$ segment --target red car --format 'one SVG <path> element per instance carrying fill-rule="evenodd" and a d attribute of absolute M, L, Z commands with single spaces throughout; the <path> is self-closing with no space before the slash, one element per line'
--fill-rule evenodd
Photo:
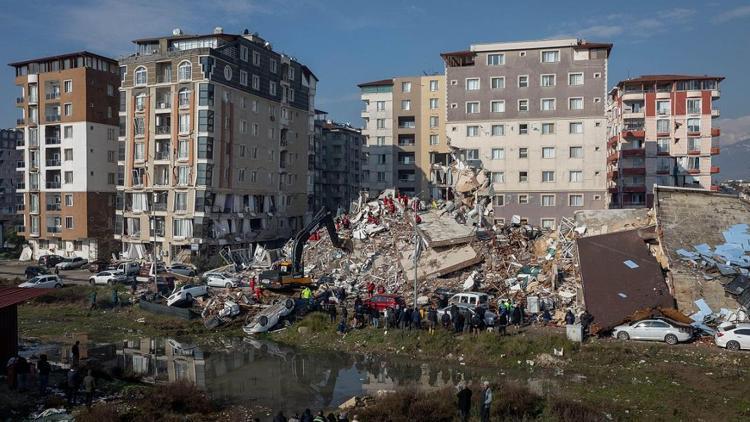
<path fill-rule="evenodd" d="M 405 303 L 403 297 L 393 294 L 377 294 L 364 301 L 364 306 L 369 309 L 375 309 L 380 312 L 384 311 L 386 309 L 394 308 L 398 305 L 403 308 L 405 307 Z"/>

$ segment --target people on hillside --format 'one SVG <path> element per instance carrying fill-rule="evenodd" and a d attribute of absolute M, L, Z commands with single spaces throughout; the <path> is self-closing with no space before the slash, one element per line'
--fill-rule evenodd
<path fill-rule="evenodd" d="M 459 385 L 459 390 L 457 394 L 459 415 L 461 419 L 461 421 L 465 422 L 469 420 L 469 418 L 471 407 L 471 400 L 472 392 L 463 381 Z"/>
<path fill-rule="evenodd" d="M 480 412 L 481 422 L 488 422 L 489 420 L 491 404 L 493 399 L 492 392 L 488 381 L 484 381 L 483 386 L 480 404 L 481 405 Z"/>

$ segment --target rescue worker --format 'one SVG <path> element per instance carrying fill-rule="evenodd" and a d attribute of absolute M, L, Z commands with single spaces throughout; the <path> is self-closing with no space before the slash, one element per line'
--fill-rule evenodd
<path fill-rule="evenodd" d="M 302 299 L 306 300 L 309 304 L 310 302 L 311 304 L 312 292 L 309 287 L 306 286 L 302 291 L 301 294 Z"/>

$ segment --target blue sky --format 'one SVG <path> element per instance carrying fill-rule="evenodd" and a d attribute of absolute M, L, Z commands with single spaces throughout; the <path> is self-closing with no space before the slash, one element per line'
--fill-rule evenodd
<path fill-rule="evenodd" d="M 576 35 L 589 40 L 614 43 L 610 64 L 609 85 L 629 76 L 654 73 L 716 74 L 725 76 L 720 103 L 725 143 L 750 133 L 750 86 L 746 77 L 750 62 L 748 52 L 750 37 L 750 3 L 737 0 L 719 1 L 581 1 L 575 2 L 545 1 L 356 0 L 177 0 L 173 1 L 141 0 L 37 0 L 25 2 L 1 0 L 0 31 L 4 40 L 0 45 L 0 56 L 6 62 L 85 49 L 101 54 L 117 57 L 133 52 L 131 39 L 168 34 L 177 26 L 189 33 L 210 32 L 214 26 L 223 26 L 226 32 L 257 31 L 280 51 L 288 53 L 310 66 L 320 79 L 317 106 L 329 112 L 334 119 L 360 125 L 357 83 L 378 79 L 443 71 L 440 52 L 464 49 L 476 42 L 512 41 Z M 14 85 L 12 68 L 3 65 L 0 74 L 0 127 L 13 126 L 16 116 L 15 101 L 18 91 Z"/>

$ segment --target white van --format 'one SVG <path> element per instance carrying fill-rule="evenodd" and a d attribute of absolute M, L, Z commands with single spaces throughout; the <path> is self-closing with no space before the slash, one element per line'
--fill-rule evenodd
<path fill-rule="evenodd" d="M 473 308 L 477 306 L 488 307 L 489 301 L 489 297 L 486 293 L 478 292 L 464 292 L 462 293 L 458 293 L 452 296 L 449 301 L 449 304 L 455 304 L 460 307 L 468 307 Z"/>
<path fill-rule="evenodd" d="M 133 261 L 131 262 L 126 262 L 120 263 L 115 270 L 119 271 L 126 276 L 132 276 L 137 275 L 139 271 L 141 266 L 138 262 Z"/>

